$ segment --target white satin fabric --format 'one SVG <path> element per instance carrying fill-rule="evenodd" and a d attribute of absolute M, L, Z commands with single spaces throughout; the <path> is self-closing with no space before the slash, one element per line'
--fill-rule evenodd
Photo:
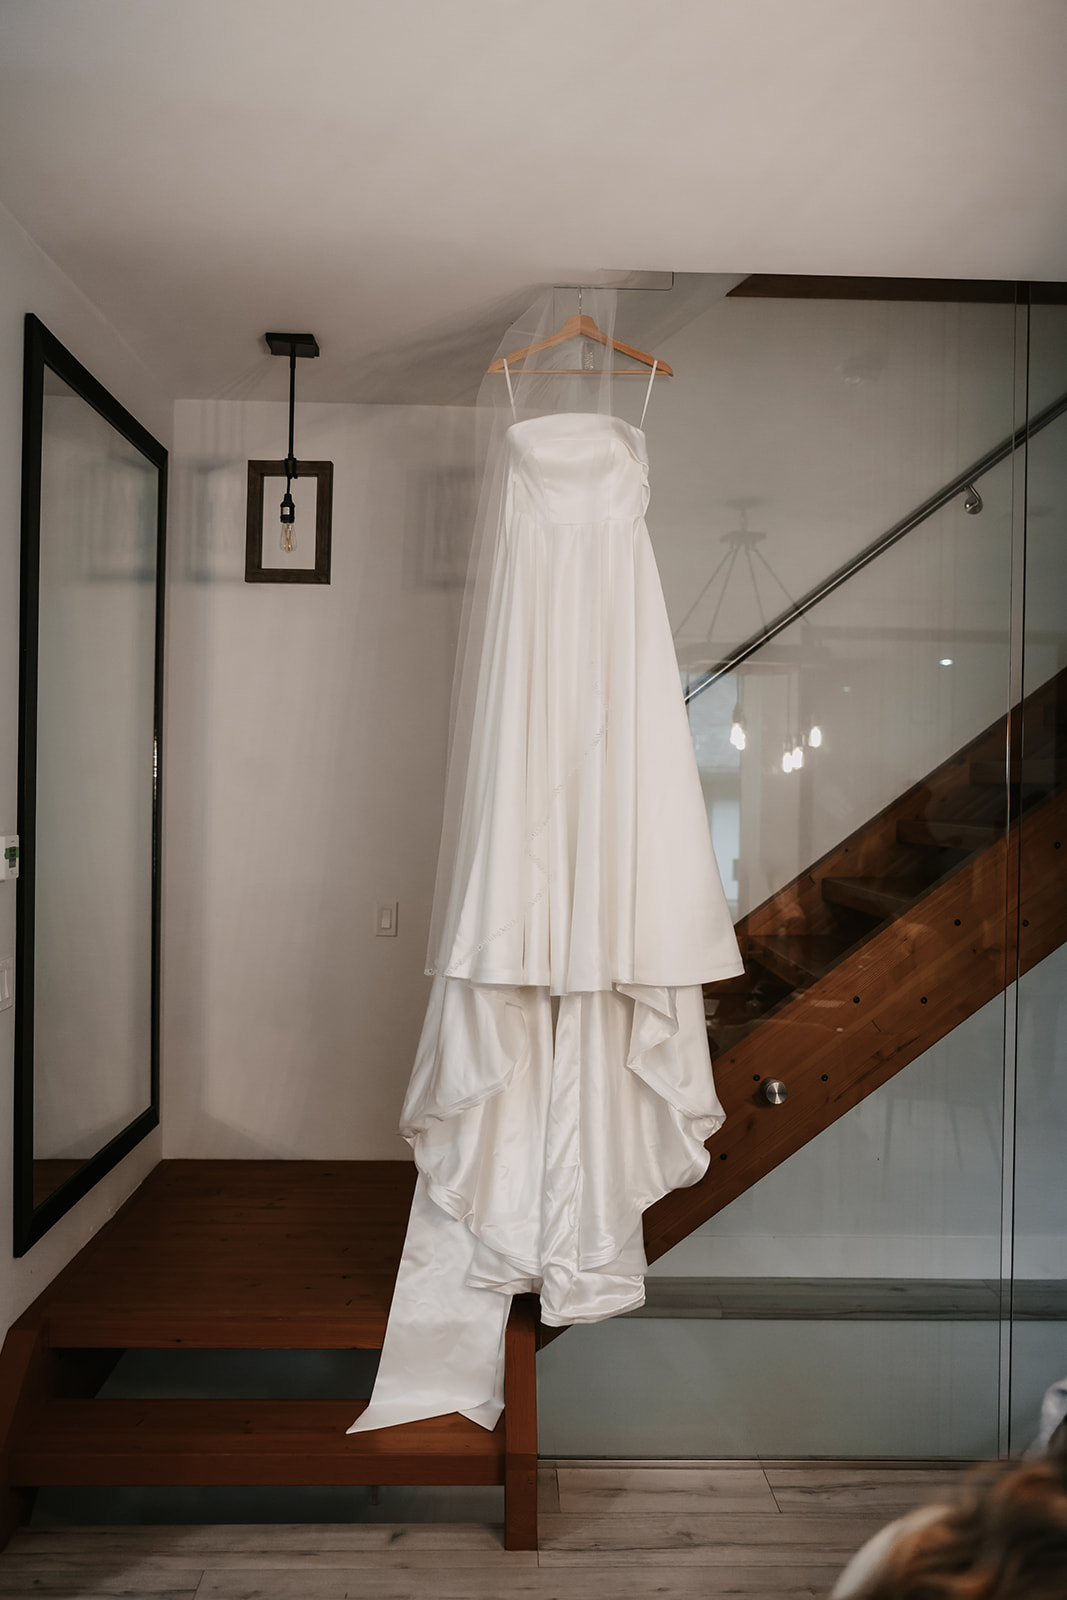
<path fill-rule="evenodd" d="M 598 1321 L 644 1302 L 641 1212 L 668 1190 L 698 1181 L 709 1163 L 704 1142 L 723 1122 L 711 1072 L 700 984 L 743 971 L 713 855 L 666 613 L 644 517 L 648 501 L 647 458 L 642 431 L 610 416 L 565 413 L 524 420 L 507 430 L 509 485 L 497 541 L 478 688 L 478 705 L 446 931 L 401 1123 L 420 1172 L 373 1399 L 351 1432 L 459 1410 L 491 1429 L 503 1404 L 503 1329 L 514 1292 L 538 1291 L 546 1324 Z"/>

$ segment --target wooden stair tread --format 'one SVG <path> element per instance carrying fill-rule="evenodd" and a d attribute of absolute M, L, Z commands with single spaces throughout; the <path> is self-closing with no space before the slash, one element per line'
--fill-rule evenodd
<path fill-rule="evenodd" d="M 745 993 L 733 994 L 705 998 L 705 1015 L 709 1022 L 726 1023 L 742 1023 L 752 1020 L 767 1008 L 767 1002 L 761 1002 L 760 998 L 752 989 Z"/>
<path fill-rule="evenodd" d="M 746 952 L 793 987 L 805 987 L 822 977 L 844 953 L 842 939 L 831 936 L 795 935 L 752 935 L 746 941 Z"/>
<path fill-rule="evenodd" d="M 988 847 L 1003 835 L 1004 830 L 993 825 L 916 818 L 900 820 L 896 826 L 896 836 L 899 843 L 932 848 L 971 851 Z"/>
<path fill-rule="evenodd" d="M 821 881 L 822 896 L 824 900 L 866 913 L 881 919 L 898 916 L 908 909 L 928 886 L 901 879 L 859 877 L 855 878 L 827 877 Z"/>
<path fill-rule="evenodd" d="M 181 1297 L 178 1284 L 139 1299 L 128 1287 L 109 1280 L 107 1297 L 94 1306 L 77 1299 L 56 1302 L 48 1312 L 49 1343 L 52 1348 L 163 1348 L 167 1347 L 313 1349 L 381 1349 L 395 1275 L 380 1281 L 378 1292 L 351 1293 L 343 1299 L 323 1293 L 299 1302 L 299 1283 L 291 1300 L 280 1277 L 241 1304 L 225 1294 L 225 1285 L 213 1296 L 203 1283 L 191 1287 L 190 1297 Z"/>
<path fill-rule="evenodd" d="M 708 1021 L 708 1038 L 716 1054 L 732 1049 L 749 1036 L 762 1023 L 762 1016 L 758 1016 L 749 1021 L 738 1023 L 730 1022 L 718 1023 L 714 1017 Z"/>
<path fill-rule="evenodd" d="M 413 1164 L 402 1162 L 333 1163 L 192 1161 L 162 1164 L 146 1179 L 135 1204 L 119 1214 L 45 1300 L 52 1348 L 381 1348 L 416 1175 Z"/>
<path fill-rule="evenodd" d="M 457 1414 L 351 1436 L 345 1430 L 367 1405 L 365 1400 L 50 1400 L 36 1414 L 25 1436 L 16 1440 L 11 1459 L 11 1482 L 35 1485 L 213 1484 L 480 1483 L 504 1482 L 504 1423 L 491 1433 Z"/>

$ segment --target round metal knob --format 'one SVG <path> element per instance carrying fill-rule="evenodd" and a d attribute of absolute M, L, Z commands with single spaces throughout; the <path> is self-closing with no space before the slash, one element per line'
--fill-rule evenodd
<path fill-rule="evenodd" d="M 769 1105 L 780 1105 L 786 1101 L 788 1093 L 785 1083 L 778 1079 L 771 1078 L 764 1080 L 761 1090 L 764 1099 Z"/>

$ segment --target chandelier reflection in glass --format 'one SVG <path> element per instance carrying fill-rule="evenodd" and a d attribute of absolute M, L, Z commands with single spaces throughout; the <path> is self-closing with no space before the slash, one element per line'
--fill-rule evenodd
<path fill-rule="evenodd" d="M 708 643 L 712 642 L 717 621 L 724 604 L 735 570 L 742 559 L 751 585 L 762 628 L 766 629 L 768 621 L 758 580 L 757 563 L 784 594 L 791 608 L 795 607 L 794 600 L 758 546 L 767 537 L 765 533 L 749 529 L 748 512 L 753 501 L 737 500 L 728 503 L 739 511 L 740 526 L 720 536 L 720 540 L 727 548 L 674 631 L 675 640 L 679 639 L 689 621 L 719 580 L 721 587 L 713 607 L 705 637 Z"/>

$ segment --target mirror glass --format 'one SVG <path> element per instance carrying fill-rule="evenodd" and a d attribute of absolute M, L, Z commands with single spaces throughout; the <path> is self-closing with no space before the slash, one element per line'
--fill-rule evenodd
<path fill-rule="evenodd" d="M 37 747 L 36 898 L 34 966 L 34 1193 L 37 1204 L 149 1105 L 151 1097 L 152 795 L 157 469 L 51 370 L 46 368 L 42 436 Z"/>
<path fill-rule="evenodd" d="M 24 1250 L 158 1121 L 158 887 L 156 867 L 160 645 L 158 627 L 166 451 L 31 317 L 27 327 L 27 482 L 24 498 L 23 667 L 17 1023 L 16 1250 Z"/>

